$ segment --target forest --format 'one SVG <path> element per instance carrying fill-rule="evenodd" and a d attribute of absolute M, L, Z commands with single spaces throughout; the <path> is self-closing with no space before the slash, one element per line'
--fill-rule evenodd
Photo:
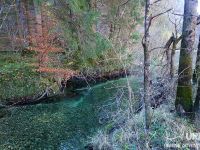
<path fill-rule="evenodd" d="M 0 0 L 0 150 L 169 150 L 200 150 L 200 35 L 200 0 Z"/>

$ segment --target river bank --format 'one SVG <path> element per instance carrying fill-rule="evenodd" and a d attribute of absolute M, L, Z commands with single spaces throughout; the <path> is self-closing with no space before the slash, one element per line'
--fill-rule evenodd
<path fill-rule="evenodd" d="M 1 105 L 11 106 L 14 105 L 16 106 L 32 104 L 36 104 L 44 100 L 45 98 L 52 97 L 59 95 L 70 95 L 72 96 L 77 94 L 74 89 L 86 87 L 111 80 L 115 80 L 121 78 L 132 75 L 137 71 L 132 72 L 128 69 L 122 69 L 118 68 L 111 71 L 98 73 L 94 72 L 90 74 L 82 72 L 59 84 L 56 78 L 52 76 L 52 74 L 45 73 L 41 74 L 36 71 L 36 67 L 33 65 L 38 61 L 32 56 L 35 54 L 29 54 L 22 57 L 19 52 L 2 52 L 2 55 L 0 57 L 0 65 L 1 69 L 0 74 L 1 78 L 0 79 L 0 101 Z M 66 93 L 63 91 L 71 91 L 71 92 Z"/>

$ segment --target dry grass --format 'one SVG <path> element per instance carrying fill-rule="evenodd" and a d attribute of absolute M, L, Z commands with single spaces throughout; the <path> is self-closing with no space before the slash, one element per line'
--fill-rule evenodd
<path fill-rule="evenodd" d="M 90 143 L 93 143 L 95 150 L 142 150 L 146 149 L 146 142 L 150 150 L 151 149 L 167 149 L 166 144 L 173 144 L 180 145 L 184 146 L 188 142 L 185 135 L 188 133 L 194 133 L 196 129 L 194 125 L 187 119 L 183 117 L 178 117 L 173 110 L 173 103 L 167 103 L 169 104 L 164 104 L 157 108 L 152 111 L 152 122 L 151 127 L 148 140 L 144 131 L 144 112 L 143 110 L 136 114 L 131 114 L 129 109 L 123 110 L 125 111 L 118 110 L 113 113 L 111 118 L 104 129 L 99 131 L 95 136 L 91 138 Z M 192 140 L 191 143 L 197 144 L 197 141 Z M 187 146 L 184 147 L 187 149 Z"/>

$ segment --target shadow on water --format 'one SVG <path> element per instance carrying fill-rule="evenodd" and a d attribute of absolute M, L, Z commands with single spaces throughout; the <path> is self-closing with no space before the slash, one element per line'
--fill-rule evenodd
<path fill-rule="evenodd" d="M 81 94 L 74 97 L 66 97 L 52 103 L 48 103 L 50 102 L 40 104 L 27 106 L 12 108 L 9 110 L 11 114 L 0 119 L 0 149 L 6 150 L 9 149 L 22 149 L 26 150 L 33 149 L 41 149 L 78 150 L 83 148 L 89 136 L 91 136 L 102 126 L 99 122 L 99 113 L 98 108 L 109 102 L 115 96 L 118 89 L 126 87 L 126 79 L 118 79 L 120 80 L 111 81 L 93 86 L 90 90 L 81 91 Z M 135 80 L 131 79 L 134 89 L 138 88 L 139 82 Z"/>

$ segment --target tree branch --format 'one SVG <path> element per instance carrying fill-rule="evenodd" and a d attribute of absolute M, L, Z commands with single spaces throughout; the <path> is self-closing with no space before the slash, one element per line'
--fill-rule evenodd
<path fill-rule="evenodd" d="M 169 9 L 164 12 L 158 14 L 152 17 L 151 20 L 153 20 L 153 19 L 162 15 L 172 10 L 172 9 L 173 8 Z"/>
<path fill-rule="evenodd" d="M 153 5 L 163 0 L 156 0 L 156 1 L 149 5 Z"/>
<path fill-rule="evenodd" d="M 154 16 L 151 16 L 150 19 L 148 26 L 145 32 L 146 35 L 147 30 L 148 32 L 152 22 L 152 20 L 168 12 L 172 10 L 172 9 L 172 8 L 165 11 Z M 144 37 L 143 35 L 142 42 L 143 47 L 144 45 Z"/>

